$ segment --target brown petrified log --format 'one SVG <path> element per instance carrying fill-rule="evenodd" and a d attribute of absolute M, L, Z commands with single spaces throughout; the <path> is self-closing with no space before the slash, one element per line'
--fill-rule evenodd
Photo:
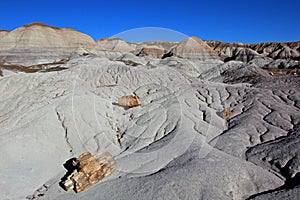
<path fill-rule="evenodd" d="M 86 152 L 81 154 L 78 158 L 74 160 L 72 164 L 75 169 L 67 178 L 67 179 L 62 182 L 62 184 L 65 190 L 73 189 L 77 193 L 81 192 L 88 189 L 92 186 L 98 182 L 111 174 L 115 169 L 115 161 L 113 157 L 110 153 L 106 152 L 92 156 L 90 152 Z"/>
<path fill-rule="evenodd" d="M 118 99 L 118 103 L 120 106 L 127 107 L 131 108 L 132 107 L 140 106 L 141 105 L 141 101 L 140 103 L 138 96 L 130 95 L 126 96 L 123 96 Z"/>

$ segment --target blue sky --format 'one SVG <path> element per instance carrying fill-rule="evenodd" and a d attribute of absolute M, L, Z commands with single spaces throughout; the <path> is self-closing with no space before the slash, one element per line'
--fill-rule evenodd
<path fill-rule="evenodd" d="M 218 40 L 229 42 L 256 43 L 270 41 L 300 41 L 300 0 L 250 0 L 246 1 L 240 0 L 209 0 L 205 1 L 197 0 L 168 1 L 158 0 L 145 1 L 127 0 L 120 1 L 112 0 L 101 1 L 81 0 L 22 0 L 16 1 L 12 0 L 1 2 L 0 23 L 0 29 L 11 30 L 23 25 L 33 22 L 39 22 L 58 27 L 69 27 L 85 33 L 91 36 L 96 40 L 103 38 L 110 37 L 124 31 L 144 27 L 161 27 L 162 32 L 148 29 L 143 32 L 128 32 L 116 36 L 121 36 L 125 39 L 133 41 L 144 40 L 156 40 L 168 38 L 170 40 L 181 40 L 183 35 L 195 35 L 202 39 Z"/>

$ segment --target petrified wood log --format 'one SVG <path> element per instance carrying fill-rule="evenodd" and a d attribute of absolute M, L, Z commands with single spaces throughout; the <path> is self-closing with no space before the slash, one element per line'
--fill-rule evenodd
<path fill-rule="evenodd" d="M 115 169 L 115 161 L 112 155 L 107 152 L 100 154 L 92 156 L 90 152 L 86 152 L 81 154 L 77 159 L 73 160 L 72 164 L 74 168 L 74 171 L 62 181 L 62 185 L 65 190 L 73 189 L 77 193 L 81 192 L 89 188 L 98 182 L 111 174 Z"/>
<path fill-rule="evenodd" d="M 126 96 L 123 96 L 118 99 L 118 103 L 120 106 L 127 107 L 132 108 L 130 107 L 140 106 L 141 104 L 139 100 L 138 96 L 130 95 Z"/>

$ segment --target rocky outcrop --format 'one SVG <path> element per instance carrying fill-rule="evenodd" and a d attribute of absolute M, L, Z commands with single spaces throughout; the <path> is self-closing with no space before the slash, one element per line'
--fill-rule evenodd
<path fill-rule="evenodd" d="M 98 182 L 111 174 L 115 169 L 115 162 L 111 154 L 107 152 L 93 156 L 92 156 L 90 152 L 85 152 L 72 162 L 73 168 L 74 166 L 74 171 L 67 177 L 68 178 L 61 183 L 65 190 L 73 189 L 77 193 L 81 192 L 88 189 L 92 186 Z"/>
<path fill-rule="evenodd" d="M 168 54 L 182 58 L 187 58 L 203 60 L 214 59 L 219 59 L 218 53 L 215 51 L 203 41 L 200 39 L 194 36 L 193 36 L 184 40 L 177 45 L 172 49 L 170 51 Z"/>

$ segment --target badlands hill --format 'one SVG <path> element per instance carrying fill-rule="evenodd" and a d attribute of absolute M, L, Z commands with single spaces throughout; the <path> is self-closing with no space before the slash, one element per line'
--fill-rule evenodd
<path fill-rule="evenodd" d="M 219 52 L 221 56 L 234 60 L 248 61 L 258 57 L 268 57 L 274 59 L 287 59 L 300 60 L 300 42 L 294 42 L 280 43 L 276 42 L 270 43 L 271 42 L 266 43 L 256 44 L 245 44 L 247 45 L 237 43 L 233 44 L 216 41 L 207 41 L 208 45 L 210 45 L 215 51 Z M 239 51 L 243 48 L 243 52 Z"/>
<path fill-rule="evenodd" d="M 95 42 L 91 37 L 71 29 L 62 29 L 36 23 L 14 29 L 10 32 L 0 31 L 0 148 L 1 155 L 0 168 L 0 199 L 78 200 L 179 199 L 298 199 L 300 192 L 300 131 L 300 113 L 299 42 L 289 43 L 268 43 L 252 45 L 232 44 L 214 41 L 204 41 L 195 37 L 190 37 L 180 42 L 168 42 L 160 41 L 137 43 L 131 43 L 118 39 L 103 39 Z M 67 171 L 68 161 L 87 151 L 93 154 L 107 152 L 113 155 L 116 163 L 116 170 L 109 176 L 89 189 L 78 194 L 70 190 L 66 192 L 59 184 Z M 142 106 L 127 109 L 117 105 L 118 98 L 124 95 L 137 95 Z"/>
<path fill-rule="evenodd" d="M 171 54 L 182 58 L 194 58 L 203 60 L 214 59 L 218 58 L 217 52 L 216 52 L 205 43 L 205 42 L 198 38 L 194 36 L 193 36 L 184 40 L 177 45 L 171 50 Z"/>
<path fill-rule="evenodd" d="M 94 40 L 89 36 L 79 32 L 72 29 L 66 28 L 61 29 L 53 27 L 38 23 L 34 23 L 16 29 L 1 36 L 0 34 L 0 60 L 3 60 L 8 63 L 16 64 L 29 65 L 43 63 L 50 61 L 57 61 L 62 58 L 68 57 L 75 50 L 80 47 L 88 48 L 92 48 L 95 44 Z"/>
<path fill-rule="evenodd" d="M 188 38 L 180 42 L 168 42 L 162 41 L 138 43 L 129 43 L 117 38 L 107 39 L 101 39 L 96 42 L 89 36 L 69 28 L 58 28 L 38 23 L 33 23 L 16 29 L 10 32 L 6 31 L 0 31 L 0 63 L 20 65 L 27 67 L 34 65 L 51 63 L 69 59 L 69 57 L 75 54 L 92 54 L 109 57 L 111 59 L 115 59 L 125 54 L 132 54 L 141 57 L 147 56 L 154 58 L 160 58 L 175 57 L 187 59 L 194 59 L 202 61 L 213 59 L 225 61 L 236 60 L 246 62 L 260 58 L 264 60 L 271 60 L 267 58 L 276 59 L 300 60 L 300 42 L 278 43 L 270 43 L 252 44 L 246 45 L 238 43 L 233 44 L 216 41 L 204 41 L 194 36 Z"/>

